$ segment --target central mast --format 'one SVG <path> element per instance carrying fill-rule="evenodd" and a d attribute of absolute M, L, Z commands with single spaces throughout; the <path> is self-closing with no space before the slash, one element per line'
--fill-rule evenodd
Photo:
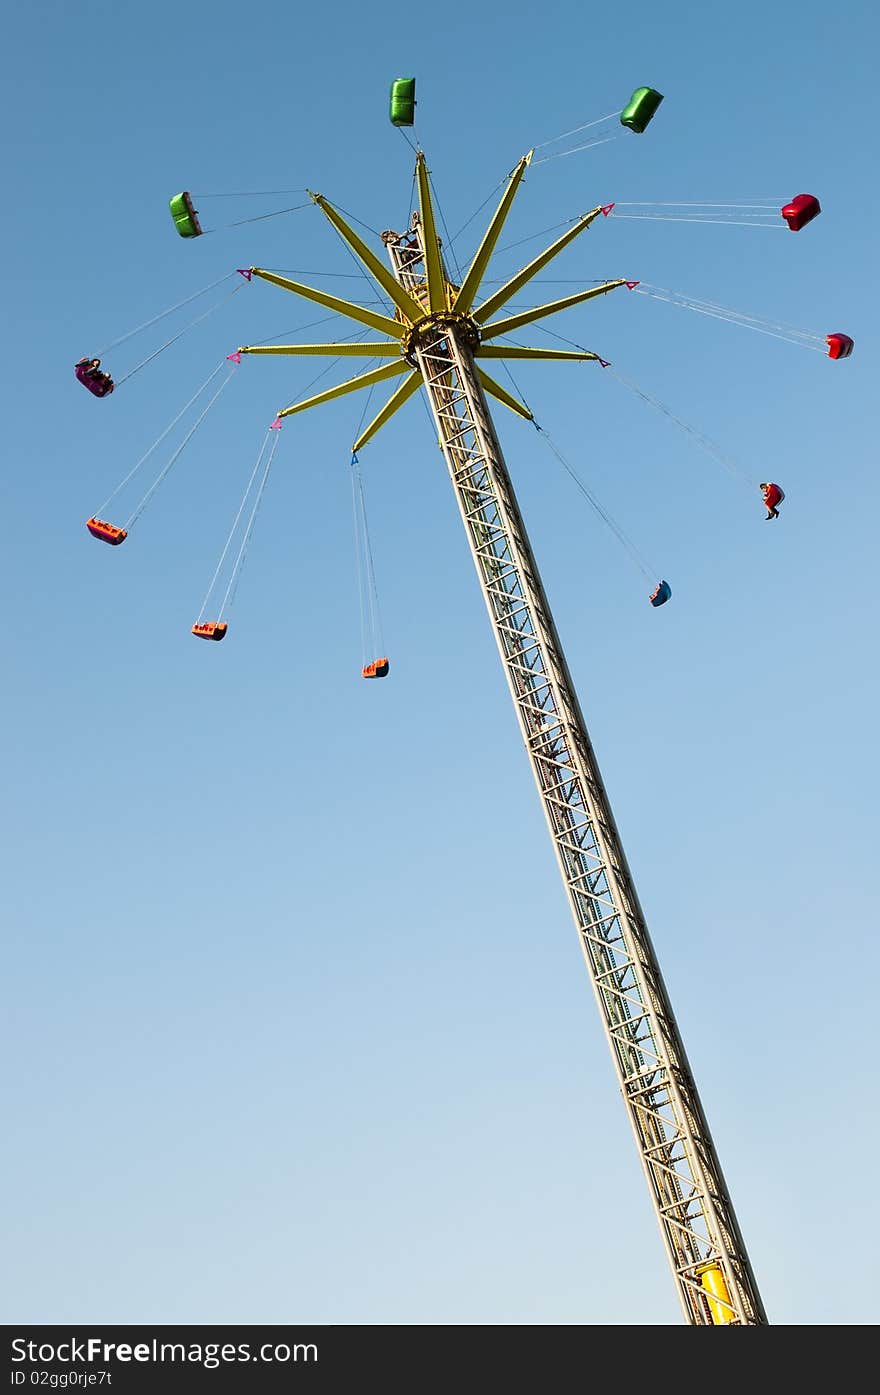
<path fill-rule="evenodd" d="M 426 390 L 575 922 L 686 1319 L 693 1325 L 733 1324 L 760 1325 L 767 1321 L 620 840 L 612 812 L 473 358 L 474 334 L 470 322 L 439 314 L 417 325 L 408 350 Z M 417 301 L 429 303 L 423 223 L 417 212 L 407 234 L 383 233 L 396 279 Z M 449 283 L 443 271 L 450 303 L 459 289 Z"/>

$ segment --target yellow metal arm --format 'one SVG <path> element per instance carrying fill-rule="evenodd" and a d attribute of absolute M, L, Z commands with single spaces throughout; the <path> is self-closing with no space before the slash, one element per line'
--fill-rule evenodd
<path fill-rule="evenodd" d="M 510 333 L 521 326 L 555 313 L 578 303 L 594 298 L 627 283 L 621 278 L 559 300 L 520 313 L 505 320 L 497 321 L 485 327 L 482 331 L 482 340 Z"/>
<path fill-rule="evenodd" d="M 511 395 L 476 364 L 476 370 L 484 389 L 494 397 L 516 413 L 529 421 L 533 420 L 533 416 L 529 409 Z"/>
<path fill-rule="evenodd" d="M 474 312 L 473 318 L 479 323 L 483 323 L 497 309 L 507 301 L 529 280 L 594 221 L 603 212 L 601 205 L 578 220 L 573 227 L 513 277 Z"/>
<path fill-rule="evenodd" d="M 475 356 L 481 358 L 494 358 L 503 359 L 510 358 L 540 360 L 599 360 L 599 355 L 589 351 L 572 351 L 526 347 L 482 344 L 475 351 Z"/>
<path fill-rule="evenodd" d="M 364 387 L 389 379 L 402 373 L 412 371 L 409 364 L 405 360 L 400 361 L 365 373 L 299 403 L 288 407 L 278 412 L 278 417 L 282 418 L 305 410 L 310 407 L 320 404 Z"/>
<path fill-rule="evenodd" d="M 421 220 L 423 232 L 423 245 L 428 288 L 429 304 L 431 313 L 447 309 L 446 286 L 441 259 L 430 189 L 429 177 L 424 155 L 419 151 L 417 158 L 416 169 L 419 193 Z"/>
<path fill-rule="evenodd" d="M 399 343 L 391 341 L 378 343 L 366 342 L 349 342 L 295 345 L 241 346 L 237 352 L 246 354 L 327 355 L 334 356 L 389 357 L 399 356 L 401 351 Z"/>
<path fill-rule="evenodd" d="M 532 151 L 524 155 L 510 176 L 510 182 L 489 225 L 472 263 L 467 272 L 452 308 L 455 312 L 468 313 L 472 307 L 473 301 L 525 171 L 531 160 Z"/>
<path fill-rule="evenodd" d="M 398 339 L 402 337 L 405 329 L 404 325 L 392 318 L 378 314 L 354 303 L 325 293 L 262 269 L 250 268 L 252 274 L 280 287 L 304 297 L 382 332 L 388 333 Z"/>
<path fill-rule="evenodd" d="M 318 205 L 340 234 L 383 288 L 397 307 L 411 324 L 424 317 L 425 313 L 423 308 L 400 284 L 333 207 L 321 195 L 311 194 L 313 201 Z"/>
<path fill-rule="evenodd" d="M 366 444 L 403 404 L 417 391 L 421 384 L 421 374 L 417 371 L 413 371 L 412 375 L 399 386 L 383 408 L 367 427 L 351 448 L 356 451 Z"/>

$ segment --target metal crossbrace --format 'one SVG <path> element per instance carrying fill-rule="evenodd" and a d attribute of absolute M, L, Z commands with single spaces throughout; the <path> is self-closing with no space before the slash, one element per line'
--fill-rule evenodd
<path fill-rule="evenodd" d="M 415 343 L 414 356 L 423 379 L 567 892 L 622 1092 L 687 1321 L 694 1325 L 764 1325 L 767 1320 L 624 854 L 612 812 L 467 339 L 454 321 L 425 326 Z M 420 228 L 416 222 L 406 234 L 383 233 L 396 278 L 423 304 L 427 297 Z M 710 1296 L 701 1278 L 708 1265 L 723 1276 L 728 1298 Z"/>

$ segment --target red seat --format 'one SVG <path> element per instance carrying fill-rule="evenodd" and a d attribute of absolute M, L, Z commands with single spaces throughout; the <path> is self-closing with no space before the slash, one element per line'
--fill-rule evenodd
<path fill-rule="evenodd" d="M 818 199 L 809 194 L 799 194 L 788 204 L 781 209 L 781 214 L 791 230 L 798 231 L 822 211 Z"/>
<path fill-rule="evenodd" d="M 853 339 L 847 335 L 840 333 L 834 333 L 826 336 L 826 341 L 828 345 L 828 356 L 833 359 L 845 358 L 851 355 L 854 345 Z"/>

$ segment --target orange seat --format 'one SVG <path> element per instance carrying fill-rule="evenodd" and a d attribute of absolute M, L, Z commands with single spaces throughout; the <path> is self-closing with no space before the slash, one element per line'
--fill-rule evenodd
<path fill-rule="evenodd" d="M 389 661 L 387 657 L 382 657 L 366 665 L 362 670 L 362 677 L 367 678 L 378 678 L 387 676 L 389 669 Z"/>
<path fill-rule="evenodd" d="M 226 622 L 209 622 L 202 624 L 194 624 L 192 627 L 192 633 L 198 637 L 218 641 L 223 639 L 227 631 L 228 626 Z"/>
<path fill-rule="evenodd" d="M 93 517 L 86 521 L 87 528 L 93 536 L 112 545 L 120 545 L 127 536 L 127 531 L 102 520 Z"/>

